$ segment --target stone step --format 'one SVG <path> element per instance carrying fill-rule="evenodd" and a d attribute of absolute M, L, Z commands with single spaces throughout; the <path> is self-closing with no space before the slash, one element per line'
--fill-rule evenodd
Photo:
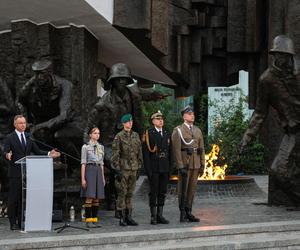
<path fill-rule="evenodd" d="M 11 249 L 53 249 L 57 250 L 64 249 L 74 250 L 81 249 L 148 249 L 212 249 L 216 250 L 220 249 L 300 249 L 300 219 L 293 221 L 288 221 L 261 223 L 230 225 L 221 226 L 197 227 L 167 229 L 131 231 L 122 232 L 69 235 L 54 235 L 51 237 L 41 237 L 5 240 L 0 240 L 0 249 L 6 250 Z"/>

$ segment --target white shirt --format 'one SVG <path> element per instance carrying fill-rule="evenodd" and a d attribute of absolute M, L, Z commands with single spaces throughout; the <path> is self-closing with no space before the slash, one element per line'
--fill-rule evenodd
<path fill-rule="evenodd" d="M 15 131 L 22 145 L 21 134 L 23 134 L 24 142 L 25 140 L 25 146 L 27 144 L 25 134 L 24 132 L 20 132 L 16 130 Z M 50 151 L 48 151 L 48 156 L 50 156 Z"/>
<path fill-rule="evenodd" d="M 162 135 L 163 135 L 162 128 L 161 129 L 156 127 L 157 126 L 154 126 L 156 130 L 156 131 Z M 160 132 L 161 132 L 162 133 L 160 133 Z"/>
<path fill-rule="evenodd" d="M 27 142 L 26 141 L 25 133 L 24 132 L 20 132 L 16 130 L 15 131 L 16 133 L 21 143 L 22 143 L 21 136 L 22 133 L 23 135 L 24 140 L 25 142 L 25 146 Z"/>

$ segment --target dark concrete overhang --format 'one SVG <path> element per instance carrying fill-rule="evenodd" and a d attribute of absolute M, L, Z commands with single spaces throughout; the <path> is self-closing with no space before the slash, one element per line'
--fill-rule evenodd
<path fill-rule="evenodd" d="M 69 0 L 67 1 L 57 0 L 1 0 L 0 5 L 0 31 L 9 30 L 12 20 L 27 19 L 39 24 L 49 22 L 58 27 L 73 24 L 79 26 L 84 26 L 91 32 L 92 32 L 99 41 L 99 61 L 109 67 L 113 64 L 119 62 L 126 63 L 131 68 L 132 74 L 141 79 L 155 83 L 159 83 L 171 86 L 175 86 L 175 82 L 163 72 L 145 55 L 130 41 L 120 32 L 112 26 L 113 12 L 113 0 L 103 0 L 99 1 L 93 0 Z"/>

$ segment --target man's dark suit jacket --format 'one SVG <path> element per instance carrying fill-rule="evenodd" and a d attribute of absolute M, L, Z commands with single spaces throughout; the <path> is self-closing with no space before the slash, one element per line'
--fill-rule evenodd
<path fill-rule="evenodd" d="M 20 165 L 15 163 L 15 162 L 24 157 L 28 155 L 34 154 L 37 155 L 46 155 L 49 153 L 46 151 L 40 150 L 36 143 L 32 141 L 31 137 L 30 139 L 30 134 L 25 132 L 26 144 L 26 149 L 24 150 L 22 145 L 18 137 L 17 133 L 14 131 L 6 137 L 4 141 L 4 156 L 6 159 L 6 154 L 12 151 L 12 158 L 10 162 L 10 166 L 8 172 L 8 177 L 11 178 L 20 178 L 21 176 L 21 169 Z"/>

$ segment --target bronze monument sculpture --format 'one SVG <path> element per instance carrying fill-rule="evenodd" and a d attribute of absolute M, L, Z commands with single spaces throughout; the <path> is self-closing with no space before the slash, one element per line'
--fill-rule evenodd
<path fill-rule="evenodd" d="M 7 85 L 7 84 L 0 76 L 0 131 L 0 153 L 2 156 L 3 148 L 3 141 L 6 135 L 10 133 L 13 129 L 13 125 L 12 127 L 14 115 L 16 114 L 16 109 L 14 104 L 14 100 L 11 91 Z M 0 190 L 3 191 L 6 183 L 6 174 L 8 166 L 7 161 L 6 163 L 2 157 L 0 157 L 0 186 L 1 186 Z"/>
<path fill-rule="evenodd" d="M 281 142 L 278 152 L 270 168 L 269 177 L 269 205 L 277 205 L 300 206 L 300 76 L 295 74 L 294 46 L 293 42 L 288 36 L 280 35 L 273 39 L 273 46 L 269 53 L 274 57 L 267 70 L 261 75 L 258 85 L 256 108 L 250 120 L 250 124 L 243 137 L 240 147 L 240 153 L 245 147 L 258 132 L 267 116 L 270 106 L 277 112 L 280 125 L 284 131 L 284 135 Z"/>
<path fill-rule="evenodd" d="M 27 115 L 30 131 L 35 138 L 44 141 L 53 146 L 56 145 L 60 147 L 71 155 L 79 157 L 79 150 L 81 143 L 81 137 L 80 118 L 76 114 L 72 108 L 72 84 L 71 82 L 52 73 L 51 67 L 52 63 L 48 60 L 41 60 L 33 63 L 32 68 L 35 74 L 21 89 L 17 100 L 19 107 L 23 113 Z"/>

